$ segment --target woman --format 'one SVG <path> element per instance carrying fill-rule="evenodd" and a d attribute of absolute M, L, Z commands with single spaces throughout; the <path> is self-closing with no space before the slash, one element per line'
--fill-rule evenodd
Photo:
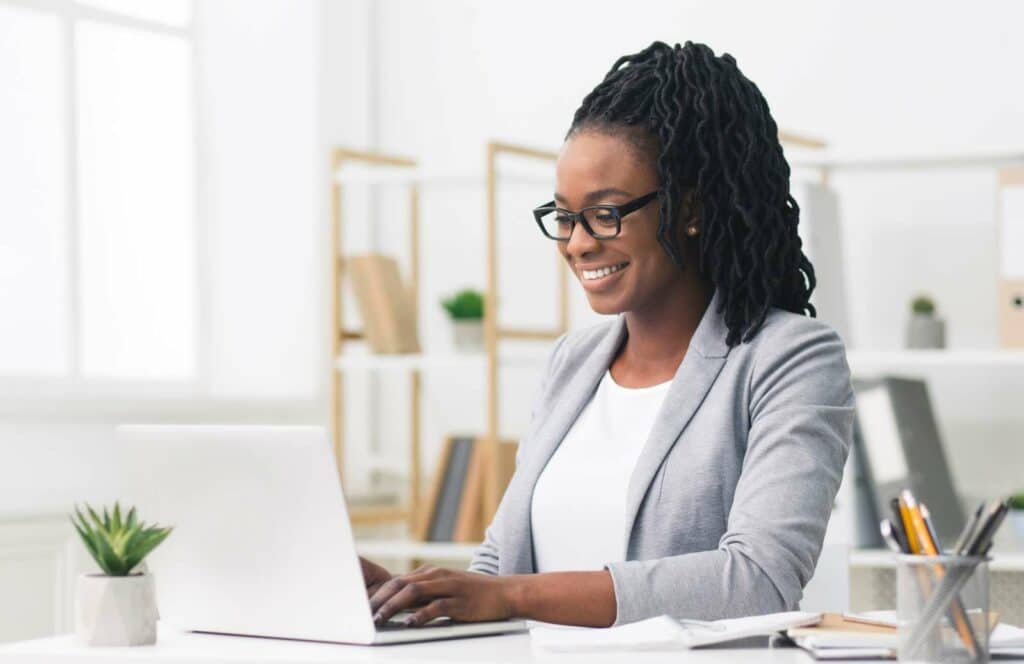
<path fill-rule="evenodd" d="M 554 241 L 597 312 L 617 315 L 613 321 L 565 335 L 556 342 L 528 431 L 520 442 L 516 471 L 468 571 L 426 568 L 396 578 L 367 560 L 363 566 L 375 619 L 384 622 L 398 610 L 413 609 L 409 622 L 417 625 L 441 615 L 469 621 L 520 617 L 565 624 L 608 626 L 664 614 L 690 618 L 716 619 L 794 609 L 813 572 L 852 437 L 853 397 L 843 344 L 834 331 L 813 319 L 814 273 L 797 236 L 799 208 L 789 193 L 789 171 L 765 100 L 728 54 L 718 57 L 704 44 L 668 45 L 657 42 L 639 53 L 621 58 L 577 110 L 557 163 L 555 201 L 534 211 L 542 232 Z"/>

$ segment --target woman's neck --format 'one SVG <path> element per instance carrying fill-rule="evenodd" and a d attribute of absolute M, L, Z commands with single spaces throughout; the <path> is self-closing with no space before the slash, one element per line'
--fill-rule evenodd
<path fill-rule="evenodd" d="M 645 387 L 671 380 L 685 356 L 692 338 L 713 296 L 713 288 L 709 283 L 689 284 L 660 299 L 657 305 L 625 313 L 626 339 L 610 369 L 615 382 L 624 387 Z"/>

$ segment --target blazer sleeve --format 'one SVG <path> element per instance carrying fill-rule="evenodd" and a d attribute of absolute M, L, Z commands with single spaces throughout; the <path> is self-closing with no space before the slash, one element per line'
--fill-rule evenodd
<path fill-rule="evenodd" d="M 795 609 L 814 570 L 852 439 L 854 397 L 843 345 L 835 331 L 812 319 L 802 317 L 792 324 L 778 326 L 763 340 L 753 361 L 749 392 L 749 427 L 746 450 L 725 531 L 716 549 L 650 560 L 617 561 L 606 566 L 612 576 L 617 604 L 617 625 L 663 614 L 704 619 L 733 618 Z"/>
<path fill-rule="evenodd" d="M 492 521 L 485 531 L 484 541 L 475 551 L 468 570 L 493 575 L 499 575 L 500 541 L 500 534 L 506 531 L 504 526 L 506 507 L 508 499 L 507 493 L 501 501 Z M 547 365 L 531 410 L 531 419 L 528 430 L 535 429 L 537 413 L 545 397 L 559 362 L 560 352 L 568 336 L 568 332 L 559 337 L 555 342 L 548 358 Z M 525 450 L 528 446 L 528 437 L 520 440 L 516 455 L 516 471 L 517 473 Z"/>

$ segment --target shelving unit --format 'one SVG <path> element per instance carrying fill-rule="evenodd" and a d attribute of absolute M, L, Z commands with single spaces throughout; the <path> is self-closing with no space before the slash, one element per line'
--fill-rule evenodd
<path fill-rule="evenodd" d="M 954 368 L 987 370 L 1007 368 L 1014 369 L 1024 369 L 1024 349 L 966 349 L 904 350 L 895 349 L 891 350 L 852 350 L 848 352 L 848 360 L 852 369 L 865 371 L 895 369 L 933 369 Z"/>
<path fill-rule="evenodd" d="M 487 145 L 484 175 L 428 172 L 421 171 L 414 160 L 396 156 L 338 148 L 332 154 L 332 245 L 334 252 L 331 295 L 332 307 L 331 425 L 339 471 L 344 484 L 344 455 L 342 374 L 349 371 L 409 373 L 411 394 L 410 417 L 410 504 L 399 507 L 353 507 L 350 511 L 354 524 L 373 524 L 405 520 L 415 533 L 420 515 L 415 505 L 422 496 L 420 451 L 422 371 L 487 371 L 487 427 L 479 441 L 486 446 L 489 460 L 484 489 L 484 521 L 489 523 L 504 489 L 500 482 L 504 469 L 500 467 L 502 455 L 498 454 L 499 398 L 499 370 L 502 365 L 529 366 L 545 361 L 548 348 L 501 348 L 500 340 L 553 340 L 568 328 L 568 270 L 560 268 L 558 324 L 550 329 L 508 329 L 498 325 L 498 189 L 503 178 L 512 177 L 518 182 L 548 182 L 527 171 L 499 169 L 499 159 L 509 155 L 530 160 L 555 161 L 555 153 L 495 141 Z M 413 301 L 419 302 L 419 191 L 426 186 L 486 187 L 487 242 L 486 246 L 487 272 L 484 325 L 485 345 L 482 353 L 423 353 L 390 355 L 343 351 L 347 342 L 364 338 L 362 332 L 343 329 L 341 281 L 344 261 L 342 247 L 342 191 L 346 185 L 408 185 L 410 193 L 410 270 Z M 388 542 L 388 549 L 422 546 L 417 553 L 436 552 L 437 545 L 396 540 Z M 433 554 L 410 556 L 415 559 L 439 557 Z M 464 554 L 473 547 L 463 546 L 460 550 Z"/>
<path fill-rule="evenodd" d="M 331 289 L 331 345 L 333 362 L 331 369 L 329 397 L 330 424 L 338 473 L 345 487 L 342 362 L 344 345 L 349 341 L 364 339 L 363 332 L 344 329 L 342 279 L 344 268 L 342 199 L 345 167 L 355 164 L 364 172 L 369 168 L 383 168 L 386 172 L 385 180 L 396 172 L 413 173 L 418 165 L 413 159 L 341 148 L 335 148 L 331 156 Z M 412 424 L 409 445 L 410 470 L 408 504 L 392 506 L 350 506 L 349 515 L 354 524 L 370 524 L 406 520 L 412 525 L 416 517 L 414 503 L 421 491 L 420 430 L 421 377 L 418 371 L 411 371 L 410 376 L 410 420 Z M 409 180 L 410 230 L 410 287 L 415 315 L 418 304 L 419 282 L 419 191 L 416 180 Z"/>

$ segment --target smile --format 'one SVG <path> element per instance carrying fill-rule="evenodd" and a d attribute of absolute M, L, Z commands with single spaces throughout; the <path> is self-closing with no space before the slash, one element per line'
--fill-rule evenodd
<path fill-rule="evenodd" d="M 620 264 L 604 267 L 593 270 L 581 270 L 581 273 L 584 280 L 595 280 L 603 278 L 624 268 L 628 265 L 628 261 Z"/>

